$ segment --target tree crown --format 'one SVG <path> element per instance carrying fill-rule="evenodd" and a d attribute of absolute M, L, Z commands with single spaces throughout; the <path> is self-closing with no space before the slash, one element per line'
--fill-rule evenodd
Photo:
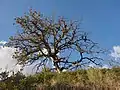
<path fill-rule="evenodd" d="M 22 28 L 18 33 L 10 38 L 9 45 L 11 45 L 16 48 L 17 48 L 15 53 L 13 57 L 18 60 L 18 64 L 20 64 L 24 66 L 27 64 L 32 64 L 36 62 L 37 62 L 35 66 L 36 66 L 38 70 L 40 66 L 41 67 L 47 65 L 48 62 L 52 62 L 54 68 L 51 67 L 51 69 L 55 69 L 59 72 L 63 70 L 64 69 L 68 69 L 70 70 L 81 67 L 83 65 L 88 65 L 89 63 L 93 63 L 97 65 L 99 65 L 99 63 L 97 63 L 97 60 L 102 60 L 101 58 L 97 57 L 97 54 L 101 52 L 101 51 L 97 45 L 97 43 L 95 43 L 90 39 L 89 38 L 87 33 L 83 31 L 80 30 L 79 25 L 77 21 L 73 21 L 67 20 L 63 18 L 60 18 L 56 21 L 53 20 L 53 19 L 45 17 L 41 14 L 39 12 L 30 10 L 30 12 L 22 17 L 18 17 L 15 19 L 17 24 Z M 72 59 L 74 56 L 76 52 L 77 58 Z"/>

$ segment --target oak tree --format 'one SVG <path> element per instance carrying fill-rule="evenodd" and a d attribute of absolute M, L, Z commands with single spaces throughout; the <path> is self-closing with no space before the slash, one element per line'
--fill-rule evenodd
<path fill-rule="evenodd" d="M 51 19 L 50 17 L 46 17 L 42 14 L 36 11 L 30 10 L 28 13 L 21 17 L 19 17 L 15 18 L 16 22 L 17 25 L 21 28 L 17 34 L 11 37 L 9 42 L 8 44 L 13 47 L 16 48 L 16 52 L 14 54 L 13 58 L 15 58 L 17 60 L 18 64 L 25 66 L 29 64 L 30 65 L 34 63 L 36 63 L 36 65 L 35 65 L 37 68 L 38 69 L 43 66 L 46 65 L 47 62 L 52 62 L 52 63 L 54 67 L 49 68 L 52 70 L 57 70 L 55 71 L 60 72 L 64 69 L 71 70 L 75 69 L 80 68 L 85 65 L 88 65 L 89 63 L 93 63 L 97 65 L 99 65 L 100 60 L 102 60 L 101 58 L 96 55 L 102 52 L 101 51 L 97 44 L 98 43 L 93 42 L 88 36 L 88 33 L 85 32 L 80 29 L 80 25 L 78 21 L 74 21 L 68 20 L 62 17 L 60 17 L 56 20 Z"/>

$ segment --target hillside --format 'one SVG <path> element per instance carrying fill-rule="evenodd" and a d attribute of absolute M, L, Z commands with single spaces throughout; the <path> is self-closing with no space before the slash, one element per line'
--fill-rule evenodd
<path fill-rule="evenodd" d="M 78 90 L 93 90 L 93 87 L 96 90 L 95 88 L 113 88 L 111 90 L 115 89 L 116 88 L 120 88 L 120 69 L 119 67 L 115 67 L 111 69 L 105 69 L 91 68 L 87 70 L 80 70 L 69 72 L 63 72 L 59 74 L 54 72 L 50 72 L 49 70 L 44 70 L 40 73 L 34 74 L 35 75 L 26 76 L 19 72 L 16 74 L 12 73 L 14 74 L 10 77 L 7 77 L 7 73 L 3 72 L 1 75 L 0 90 L 36 90 L 36 88 L 39 88 L 38 90 L 43 90 L 41 89 L 40 88 L 46 88 L 48 90 L 52 90 L 49 88 L 58 88 L 56 89 L 51 89 L 53 90 L 57 90 L 61 88 L 62 86 L 62 90 L 66 90 L 65 87 L 68 90 L 69 90 L 71 86 L 71 88 L 79 88 Z M 72 90 L 74 89 L 70 89 Z M 99 90 L 101 89 L 97 89 Z M 83 89 L 80 89 L 81 88 Z"/>

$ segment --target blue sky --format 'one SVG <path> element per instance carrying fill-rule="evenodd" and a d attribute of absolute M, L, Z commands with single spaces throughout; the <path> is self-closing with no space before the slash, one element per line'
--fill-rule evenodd
<path fill-rule="evenodd" d="M 0 9 L 1 13 L 0 16 L 0 27 L 1 31 L 0 36 L 0 40 L 8 40 L 9 36 L 14 35 L 16 31 L 16 27 L 14 25 L 13 27 L 14 19 L 14 18 L 18 16 L 22 16 L 25 12 L 29 12 L 28 11 L 31 7 L 36 10 L 41 12 L 46 16 L 50 16 L 55 15 L 55 17 L 62 16 L 72 20 L 80 20 L 82 17 L 83 19 L 81 27 L 84 30 L 90 33 L 90 35 L 89 36 L 94 40 L 99 43 L 102 47 L 110 49 L 115 45 L 120 45 L 120 24 L 120 1 L 118 0 L 67 0 L 69 1 L 61 0 L 1 0 L 0 5 Z"/>
<path fill-rule="evenodd" d="M 46 16 L 54 16 L 56 17 L 63 16 L 68 19 L 71 20 L 81 20 L 81 17 L 83 20 L 81 26 L 82 30 L 87 31 L 89 34 L 90 38 L 94 40 L 96 42 L 103 48 L 113 50 L 113 52 L 111 52 L 111 56 L 120 58 L 120 55 L 117 54 L 120 53 L 120 11 L 120 1 L 118 0 L 0 0 L 0 12 L 1 10 L 0 17 L 0 29 L 1 33 L 0 34 L 0 41 L 8 41 L 8 38 L 16 33 L 17 29 L 19 29 L 12 25 L 15 21 L 14 22 L 14 18 L 19 16 L 23 16 L 25 12 L 28 12 L 30 8 L 34 8 L 33 9 L 41 12 L 42 13 Z M 8 49 L 7 48 L 5 49 L 0 49 L 1 57 L 2 55 L 3 57 L 2 52 L 5 51 L 5 57 L 8 53 Z M 1 58 L 0 56 L 0 58 L 2 60 Z"/>

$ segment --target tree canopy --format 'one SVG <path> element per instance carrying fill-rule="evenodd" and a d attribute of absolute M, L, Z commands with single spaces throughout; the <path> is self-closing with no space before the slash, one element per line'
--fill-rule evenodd
<path fill-rule="evenodd" d="M 13 47 L 16 48 L 16 51 L 13 57 L 14 58 L 18 61 L 18 64 L 25 66 L 29 64 L 30 65 L 36 62 L 37 62 L 35 66 L 38 69 L 43 66 L 50 62 L 52 63 L 54 67 L 50 67 L 51 70 L 57 70 L 55 71 L 60 72 L 64 69 L 71 70 L 75 69 L 80 68 L 85 65 L 88 65 L 89 63 L 93 63 L 97 65 L 100 65 L 100 60 L 102 60 L 101 58 L 96 55 L 102 52 L 95 42 L 93 42 L 90 38 L 89 40 L 88 33 L 86 32 L 81 30 L 80 27 L 79 22 L 77 21 L 68 20 L 62 17 L 58 18 L 58 20 L 54 20 L 50 18 L 46 17 L 42 14 L 36 11 L 30 10 L 28 13 L 21 17 L 19 17 L 15 18 L 16 22 L 17 25 L 21 28 L 17 34 L 11 37 L 9 42 L 8 44 Z M 77 53 L 77 58 L 74 58 L 74 57 Z"/>

